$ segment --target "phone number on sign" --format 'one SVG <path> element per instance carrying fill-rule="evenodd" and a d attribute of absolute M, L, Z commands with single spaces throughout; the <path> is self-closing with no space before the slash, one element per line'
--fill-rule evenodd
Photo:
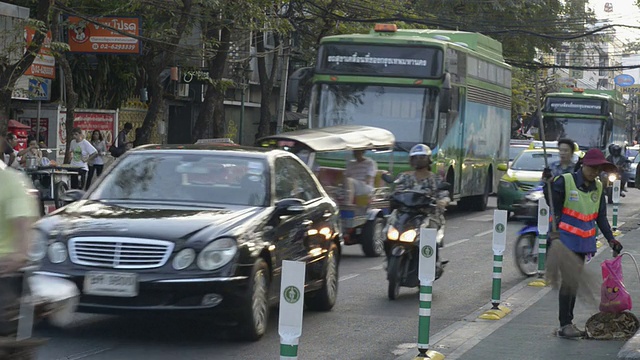
<path fill-rule="evenodd" d="M 137 46 L 134 44 L 93 44 L 93 46 L 92 46 L 94 50 L 136 50 Z"/>

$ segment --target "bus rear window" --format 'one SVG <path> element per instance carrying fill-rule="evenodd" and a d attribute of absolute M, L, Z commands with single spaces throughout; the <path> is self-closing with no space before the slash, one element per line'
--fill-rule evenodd
<path fill-rule="evenodd" d="M 331 74 L 385 76 L 420 78 L 436 78 L 442 76 L 443 53 L 441 49 L 425 47 L 394 46 L 343 44 L 325 44 L 320 48 L 316 70 L 317 74 Z"/>

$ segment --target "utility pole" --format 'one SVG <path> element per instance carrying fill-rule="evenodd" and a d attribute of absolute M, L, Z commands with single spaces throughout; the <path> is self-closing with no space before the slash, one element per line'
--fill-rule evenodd
<path fill-rule="evenodd" d="M 277 119 L 276 134 L 282 133 L 286 111 L 286 104 L 287 88 L 288 78 L 289 64 L 289 60 L 291 45 L 291 38 L 289 35 L 285 35 L 284 41 L 281 43 L 283 44 L 282 55 L 283 59 L 282 64 L 282 69 L 280 85 L 280 92 L 278 104 Z"/>

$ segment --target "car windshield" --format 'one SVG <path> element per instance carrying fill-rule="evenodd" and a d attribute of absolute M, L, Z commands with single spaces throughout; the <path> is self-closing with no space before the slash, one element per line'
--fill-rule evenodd
<path fill-rule="evenodd" d="M 629 148 L 628 150 L 627 148 L 627 157 L 637 157 L 638 153 L 639 153 L 639 149 L 633 149 Z"/>
<path fill-rule="evenodd" d="M 544 152 L 522 152 L 515 160 L 511 167 L 514 171 L 515 170 L 542 171 L 545 167 Z M 554 152 L 548 152 L 547 157 L 548 163 L 559 160 L 559 154 Z"/>
<path fill-rule="evenodd" d="M 229 155 L 210 152 L 191 153 L 175 151 L 173 152 L 148 152 L 134 153 L 122 159 L 89 196 L 93 200 L 112 200 L 145 201 L 239 205 L 250 206 L 266 206 L 268 199 L 268 166 L 264 159 Z"/>
<path fill-rule="evenodd" d="M 511 161 L 514 159 L 522 152 L 528 147 L 524 146 L 516 146 L 512 145 L 509 149 L 509 161 Z"/>

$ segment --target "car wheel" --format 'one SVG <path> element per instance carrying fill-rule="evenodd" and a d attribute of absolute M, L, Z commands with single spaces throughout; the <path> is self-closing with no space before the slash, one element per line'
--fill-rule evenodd
<path fill-rule="evenodd" d="M 254 341 L 260 339 L 266 331 L 269 314 L 269 303 L 268 299 L 269 283 L 269 269 L 266 263 L 263 259 L 259 259 L 254 264 L 249 283 L 249 286 L 246 298 L 241 310 L 241 316 L 238 337 L 243 340 Z"/>
<path fill-rule="evenodd" d="M 56 209 L 65 206 L 65 202 L 60 198 L 69 190 L 69 186 L 64 182 L 60 181 L 55 184 L 54 189 L 54 204 L 56 208 Z"/>
<path fill-rule="evenodd" d="M 385 220 L 377 216 L 374 220 L 370 220 L 365 224 L 361 238 L 361 240 L 363 251 L 367 257 L 380 257 L 384 252 L 384 242 L 386 239 L 384 232 Z"/>
<path fill-rule="evenodd" d="M 333 244 L 325 260 L 325 268 L 322 288 L 309 294 L 305 297 L 306 301 L 305 302 L 309 310 L 320 311 L 328 311 L 333 308 L 337 300 L 339 275 L 339 258 L 337 252 L 337 248 L 335 244 Z"/>

